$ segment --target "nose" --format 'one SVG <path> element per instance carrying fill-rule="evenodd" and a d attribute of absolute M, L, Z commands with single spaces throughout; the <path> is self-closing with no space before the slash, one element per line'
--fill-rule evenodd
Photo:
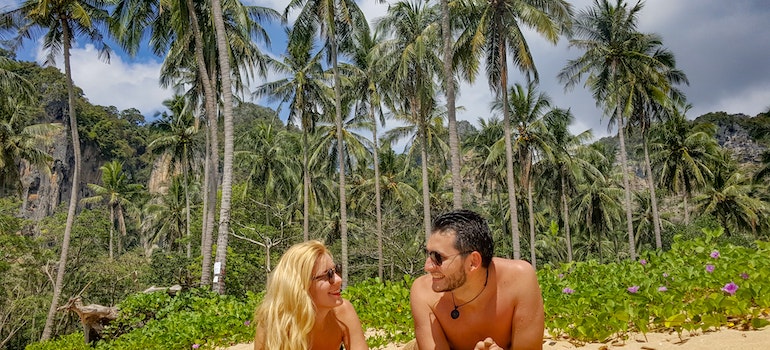
<path fill-rule="evenodd" d="M 427 272 L 431 272 L 432 270 L 436 270 L 439 266 L 434 263 L 432 259 L 431 260 L 429 256 L 426 256 L 424 266 L 424 270 Z"/>

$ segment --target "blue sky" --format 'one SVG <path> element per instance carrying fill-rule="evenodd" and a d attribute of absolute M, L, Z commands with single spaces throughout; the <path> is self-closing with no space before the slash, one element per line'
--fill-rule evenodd
<path fill-rule="evenodd" d="M 688 75 L 691 84 L 682 88 L 693 107 L 688 116 L 693 118 L 707 112 L 720 111 L 731 113 L 742 113 L 752 116 L 770 109 L 770 36 L 766 29 L 766 21 L 770 16 L 770 7 L 765 0 L 647 0 L 640 16 L 640 31 L 661 34 L 665 46 L 675 54 L 678 67 Z M 72 61 L 74 82 L 83 89 L 87 98 L 94 104 L 115 106 L 119 109 L 136 108 L 148 117 L 162 109 L 162 101 L 170 97 L 172 92 L 158 87 L 158 74 L 162 59 L 146 54 L 131 59 L 116 49 L 109 64 L 99 61 L 95 50 L 89 44 L 74 47 Z M 555 106 L 571 109 L 577 120 L 571 128 L 574 133 L 593 128 L 595 136 L 600 137 L 611 133 L 607 129 L 607 120 L 597 108 L 589 93 L 580 85 L 566 92 L 555 76 L 568 60 L 580 56 L 580 51 L 569 49 L 566 40 L 562 39 L 555 47 L 530 32 L 527 38 L 541 78 L 540 89 L 551 97 Z M 490 116 L 489 105 L 493 99 L 483 75 L 475 84 L 463 83 L 459 88 L 458 105 L 465 108 L 458 112 L 458 118 L 475 124 L 479 117 L 486 119 Z M 388 4 L 378 4 L 376 0 L 363 0 L 358 3 L 372 22 L 386 13 Z M 271 26 L 272 54 L 278 57 L 286 47 L 280 26 Z M 43 61 L 43 56 L 35 43 L 25 43 L 24 52 L 18 53 L 21 59 Z M 286 0 L 245 0 L 244 3 L 270 7 L 283 12 Z M 18 0 L 0 0 L 0 12 L 18 5 Z M 570 1 L 576 10 L 584 9 L 591 4 L 591 0 Z M 515 73 L 510 77 L 511 83 L 524 82 L 523 77 Z M 266 81 L 254 81 L 253 88 Z M 59 59 L 56 64 L 61 66 L 63 60 Z M 277 78 L 271 75 L 268 80 Z"/>

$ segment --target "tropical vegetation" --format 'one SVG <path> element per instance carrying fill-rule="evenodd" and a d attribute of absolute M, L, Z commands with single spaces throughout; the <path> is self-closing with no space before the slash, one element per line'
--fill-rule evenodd
<path fill-rule="evenodd" d="M 770 111 L 754 116 L 734 116 L 721 112 L 688 117 L 689 105 L 677 86 L 688 82 L 660 35 L 639 32 L 635 24 L 644 4 L 597 0 L 587 9 L 573 9 L 568 2 L 511 0 L 393 1 L 384 18 L 366 19 L 355 1 L 293 0 L 280 10 L 251 6 L 238 1 L 25 1 L 0 13 L 0 293 L 0 347 L 11 349 L 83 348 L 78 316 L 56 310 L 65 299 L 78 296 L 87 302 L 120 307 L 121 315 L 103 332 L 96 348 L 171 348 L 210 347 L 250 339 L 250 318 L 276 260 L 287 247 L 306 239 L 322 239 L 342 264 L 346 295 L 357 305 L 365 325 L 385 332 L 369 340 L 374 346 L 411 337 L 407 288 L 423 271 L 423 247 L 433 215 L 459 207 L 480 211 L 493 229 L 498 256 L 527 259 L 538 271 L 545 299 L 548 331 L 582 341 L 603 340 L 633 331 L 708 329 L 723 326 L 760 328 L 768 315 L 768 253 L 770 190 L 767 185 Z M 144 117 L 139 110 L 93 105 L 76 85 L 69 66 L 71 44 L 84 40 L 94 43 L 106 55 L 116 50 L 132 56 L 145 44 L 164 61 L 158 84 L 176 89 L 162 114 Z M 582 51 L 578 59 L 566 60 L 559 76 L 569 89 L 583 82 L 612 123 L 614 136 L 594 141 L 591 129 L 574 133 L 571 106 L 558 106 L 538 88 L 538 72 L 528 45 L 530 32 L 554 43 L 563 38 Z M 490 107 L 491 116 L 471 123 L 457 118 L 462 109 L 453 102 L 461 81 L 475 81 L 482 66 L 495 101 Z M 49 60 L 44 66 L 16 59 L 16 51 L 39 33 Z M 286 26 L 287 50 L 274 58 L 263 52 L 271 26 Z M 182 295 L 142 294 L 148 286 L 182 285 Z M 749 147 L 727 147 L 725 130 L 739 130 Z M 268 107 L 244 101 L 242 96 L 267 97 Z M 64 73 L 50 65 L 61 56 L 65 58 Z M 522 75 L 509 74 L 509 58 Z"/>

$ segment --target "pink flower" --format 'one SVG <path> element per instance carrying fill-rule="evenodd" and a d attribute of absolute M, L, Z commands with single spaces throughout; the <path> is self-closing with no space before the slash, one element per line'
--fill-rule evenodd
<path fill-rule="evenodd" d="M 629 293 L 634 294 L 638 292 L 639 288 L 639 286 L 630 286 L 632 287 L 628 287 L 627 290 Z"/>
<path fill-rule="evenodd" d="M 711 264 L 706 265 L 706 268 L 705 268 L 708 273 L 713 273 L 713 272 L 715 268 L 715 266 Z"/>
<path fill-rule="evenodd" d="M 250 321 L 248 320 L 244 322 L 245 327 L 246 326 L 249 326 L 250 325 Z"/>
<path fill-rule="evenodd" d="M 738 289 L 739 287 L 735 283 L 731 282 L 727 284 L 721 289 L 721 290 L 731 295 L 734 295 Z"/>
<path fill-rule="evenodd" d="M 576 291 L 568 287 L 565 287 L 562 291 L 562 293 L 567 294 L 572 294 Z"/>
<path fill-rule="evenodd" d="M 648 264 L 647 263 L 646 259 L 641 259 L 640 258 L 639 263 L 644 266 L 644 265 Z"/>
<path fill-rule="evenodd" d="M 720 257 L 720 255 L 719 251 L 715 250 L 710 253 L 710 257 L 716 259 Z"/>
<path fill-rule="evenodd" d="M 669 277 L 669 274 L 665 272 L 661 275 L 665 278 Z"/>
<path fill-rule="evenodd" d="M 658 289 L 659 292 L 665 292 L 667 291 L 667 287 L 663 286 L 660 286 Z"/>
<path fill-rule="evenodd" d="M 201 345 L 196 343 L 192 345 L 193 350 L 194 349 L 198 349 L 200 346 Z"/>
<path fill-rule="evenodd" d="M 740 277 L 745 280 L 746 280 L 750 277 L 749 276 L 748 274 L 744 272 L 745 273 L 741 273 Z"/>

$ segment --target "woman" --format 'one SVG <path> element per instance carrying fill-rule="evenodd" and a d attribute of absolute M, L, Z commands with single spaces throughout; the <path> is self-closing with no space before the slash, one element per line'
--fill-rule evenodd
<path fill-rule="evenodd" d="M 339 350 L 342 343 L 347 350 L 368 349 L 360 321 L 351 303 L 340 296 L 342 280 L 339 267 L 335 267 L 331 254 L 320 241 L 309 241 L 294 245 L 283 255 L 272 273 L 263 302 L 256 311 L 257 327 L 254 350 L 290 349 Z"/>

